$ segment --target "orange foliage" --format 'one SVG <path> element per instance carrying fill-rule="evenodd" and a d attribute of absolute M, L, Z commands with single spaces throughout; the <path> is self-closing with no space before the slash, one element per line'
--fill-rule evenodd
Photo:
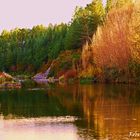
<path fill-rule="evenodd" d="M 58 78 L 62 76 L 66 73 L 66 70 L 61 70 L 61 71 L 57 73 L 57 77 L 55 78 Z"/>
<path fill-rule="evenodd" d="M 64 75 L 64 76 L 66 80 L 72 78 L 76 78 L 77 74 L 76 70 L 68 70 Z"/>
<path fill-rule="evenodd" d="M 84 69 L 82 69 L 84 70 L 80 72 L 78 76 L 84 78 L 97 77 L 98 77 L 102 74 L 102 70 L 100 68 L 94 67 L 91 65 L 90 65 Z"/>
<path fill-rule="evenodd" d="M 93 41 L 94 41 L 91 46 L 93 49 L 93 56 L 96 64 L 101 67 L 115 67 L 119 69 L 124 69 L 127 67 L 129 60 L 131 56 L 129 36 L 129 24 L 128 24 L 131 20 L 132 15 L 134 7 L 133 5 L 126 5 L 121 8 L 117 9 L 112 9 L 109 13 L 106 20 L 104 25 L 103 26 L 98 28 L 96 35 L 93 37 Z"/>
<path fill-rule="evenodd" d="M 130 27 L 130 35 L 131 47 L 132 59 L 139 64 L 140 64 L 140 0 L 135 7 L 135 11 L 134 12 L 133 17 L 130 24 L 129 23 Z"/>
<path fill-rule="evenodd" d="M 101 78 L 106 79 L 104 80 L 121 81 L 132 81 L 132 83 L 136 77 L 137 79 L 140 73 L 139 67 L 140 69 L 140 0 L 139 2 L 131 4 L 126 4 L 120 8 L 114 8 L 110 10 L 103 25 L 99 27 L 98 28 L 96 33 L 93 37 L 92 42 L 90 45 L 87 42 L 83 47 L 82 58 L 83 70 L 80 74 L 80 76 L 85 77 L 100 76 L 101 74 Z M 96 69 L 97 68 L 101 68 L 99 69 L 99 73 Z"/>
<path fill-rule="evenodd" d="M 93 62 L 93 54 L 91 46 L 87 43 L 83 46 L 82 57 L 82 64 L 84 69 L 88 69 L 86 68 L 89 67 Z"/>

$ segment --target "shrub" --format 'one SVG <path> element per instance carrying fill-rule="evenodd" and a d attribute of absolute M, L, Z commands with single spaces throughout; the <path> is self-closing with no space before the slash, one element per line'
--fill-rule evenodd
<path fill-rule="evenodd" d="M 106 67 L 122 69 L 127 69 L 129 61 L 131 57 L 130 47 L 129 34 L 129 24 L 128 24 L 131 20 L 134 7 L 133 5 L 126 5 L 118 9 L 113 9 L 109 12 L 106 20 L 103 26 L 98 28 L 98 30 L 95 36 L 94 37 L 94 41 L 92 44 L 93 52 L 93 56 L 96 64 L 101 67 Z"/>
<path fill-rule="evenodd" d="M 69 70 L 64 74 L 65 79 L 67 80 L 72 78 L 76 78 L 77 77 L 77 73 L 76 70 L 71 70 L 73 69 Z"/>

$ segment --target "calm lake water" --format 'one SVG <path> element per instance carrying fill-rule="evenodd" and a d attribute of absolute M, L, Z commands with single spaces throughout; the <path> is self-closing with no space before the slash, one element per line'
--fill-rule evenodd
<path fill-rule="evenodd" d="M 101 85 L 97 84 L 93 85 L 43 85 L 39 86 L 34 84 L 26 84 L 24 89 L 16 90 L 0 90 L 0 140 L 119 140 L 140 139 L 140 90 L 137 86 L 119 85 Z M 133 132 L 135 134 L 132 136 Z"/>

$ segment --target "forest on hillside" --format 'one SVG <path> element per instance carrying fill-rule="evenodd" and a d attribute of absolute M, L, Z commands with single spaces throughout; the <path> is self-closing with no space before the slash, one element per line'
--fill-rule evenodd
<path fill-rule="evenodd" d="M 90 78 L 96 81 L 115 82 L 140 82 L 140 7 L 138 1 L 128 0 L 107 0 L 106 4 L 104 7 L 102 0 L 94 0 L 85 7 L 76 7 L 75 11 L 71 20 L 68 24 L 64 23 L 57 25 L 53 25 L 51 24 L 47 27 L 40 25 L 35 26 L 31 29 L 24 28 L 22 29 L 17 28 L 10 31 L 5 30 L 1 33 L 0 38 L 0 71 L 5 71 L 11 73 L 31 73 L 44 72 L 51 64 L 50 76 L 59 77 L 63 75 L 67 78 L 71 77 L 86 78 Z"/>

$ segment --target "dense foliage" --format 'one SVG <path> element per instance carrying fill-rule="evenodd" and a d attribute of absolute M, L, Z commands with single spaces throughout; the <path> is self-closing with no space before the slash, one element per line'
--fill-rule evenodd
<path fill-rule="evenodd" d="M 51 24 L 47 27 L 42 26 L 44 25 L 39 25 L 35 26 L 31 29 L 24 29 L 26 28 L 21 29 L 17 28 L 13 30 L 9 31 L 4 30 L 1 34 L 0 37 L 0 71 L 15 72 L 36 72 L 39 68 L 41 65 L 46 63 L 50 60 L 57 58 L 61 51 L 64 51 L 70 49 L 77 49 L 82 47 L 82 46 L 86 41 L 87 40 L 91 40 L 91 38 L 93 34 L 96 30 L 98 26 L 98 25 L 102 23 L 104 18 L 104 9 L 101 0 L 95 0 L 90 4 L 88 4 L 85 8 L 79 7 L 77 7 L 70 23 L 68 24 L 53 25 Z"/>
<path fill-rule="evenodd" d="M 64 42 L 63 40 L 67 31 L 67 25 L 65 24 L 62 24 L 58 25 L 54 25 L 56 26 L 49 25 L 47 28 L 41 25 L 36 26 L 31 29 L 17 29 L 19 28 L 9 31 L 11 32 L 5 31 L 3 31 L 0 37 L 0 54 L 1 59 L 0 60 L 0 68 L 1 70 L 12 71 L 30 71 L 28 72 L 36 71 L 40 65 L 48 60 L 48 58 L 53 58 L 57 57 L 60 51 L 64 49 Z"/>
<path fill-rule="evenodd" d="M 84 8 L 76 8 L 75 13 L 72 19 L 72 22 L 69 27 L 67 34 L 65 44 L 66 42 L 66 49 L 76 49 L 80 47 L 87 41 L 91 41 L 91 40 L 93 33 L 95 33 L 98 26 L 98 25 L 102 24 L 104 19 L 105 13 L 105 11 L 101 0 L 92 0 L 94 1 L 90 4 L 89 4 Z"/>
<path fill-rule="evenodd" d="M 42 25 L 38 25 L 30 29 L 19 29 L 17 28 L 8 32 L 5 30 L 1 33 L 0 38 L 0 71 L 15 72 L 29 72 L 31 73 L 39 71 L 43 72 L 51 66 L 51 68 L 49 76 L 63 79 L 67 79 L 76 77 L 94 79 L 94 81 L 98 80 L 115 82 L 124 81 L 131 82 L 135 82 L 140 81 L 140 16 L 140 5 L 139 1 L 127 0 L 106 0 L 106 6 L 103 7 L 102 0 L 94 0 L 85 7 L 76 7 L 75 12 L 70 22 L 67 24 L 62 23 L 58 25 L 54 25 L 50 24 L 47 28 Z"/>
<path fill-rule="evenodd" d="M 115 1 L 108 0 L 107 7 L 106 6 L 107 11 L 107 15 L 105 19 L 105 21 L 103 25 L 98 27 L 96 34 L 93 35 L 92 43 L 91 44 L 87 44 L 83 49 L 82 57 L 83 59 L 83 63 L 84 69 L 88 69 L 92 67 L 95 69 L 96 68 L 101 68 L 102 71 L 100 73 L 96 73 L 100 79 L 103 78 L 101 79 L 117 82 L 119 81 L 132 82 L 140 81 L 140 69 L 139 71 L 140 65 L 140 49 L 139 45 L 140 37 L 140 9 L 139 4 L 129 0 Z"/>

